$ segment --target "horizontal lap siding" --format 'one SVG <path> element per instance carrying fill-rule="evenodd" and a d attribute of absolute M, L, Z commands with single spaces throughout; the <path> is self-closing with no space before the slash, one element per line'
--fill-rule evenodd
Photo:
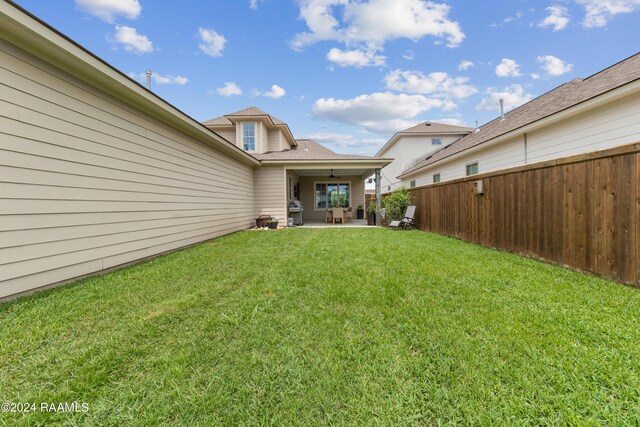
<path fill-rule="evenodd" d="M 416 220 L 421 229 L 459 238 L 488 246 L 533 256 L 580 270 L 591 272 L 620 281 L 640 285 L 640 157 L 639 144 L 624 147 L 622 153 L 570 160 L 566 164 L 526 166 L 512 172 L 507 171 L 485 174 L 479 177 L 413 189 L 417 209 Z M 483 179 L 484 195 L 475 195 L 473 181 Z"/>
<path fill-rule="evenodd" d="M 287 203 L 285 171 L 284 166 L 264 166 L 255 170 L 255 200 L 256 216 L 265 215 L 269 215 L 278 218 L 281 226 L 286 224 L 287 211 L 286 213 Z"/>
<path fill-rule="evenodd" d="M 129 106 L 118 101 L 7 43 L 0 41 L 0 298 L 109 268 L 249 227 L 254 217 L 253 169 Z"/>

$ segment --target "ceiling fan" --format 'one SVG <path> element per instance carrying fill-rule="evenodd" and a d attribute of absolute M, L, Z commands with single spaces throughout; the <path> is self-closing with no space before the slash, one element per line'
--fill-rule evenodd
<path fill-rule="evenodd" d="M 333 172 L 333 170 L 332 168 L 329 176 L 330 179 L 336 179 L 336 178 L 340 179 L 340 177 L 339 176 L 335 176 Z"/>

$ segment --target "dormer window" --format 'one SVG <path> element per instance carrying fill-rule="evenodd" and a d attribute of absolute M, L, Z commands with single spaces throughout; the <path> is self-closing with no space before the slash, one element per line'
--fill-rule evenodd
<path fill-rule="evenodd" d="M 245 151 L 255 151 L 256 147 L 255 140 L 255 122 L 242 122 L 243 136 L 243 147 Z"/>

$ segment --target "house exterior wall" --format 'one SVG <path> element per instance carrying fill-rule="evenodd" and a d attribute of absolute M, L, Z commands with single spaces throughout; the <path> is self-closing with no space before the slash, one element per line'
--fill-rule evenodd
<path fill-rule="evenodd" d="M 254 216 L 254 175 L 252 167 L 232 158 L 201 142 L 77 79 L 0 39 L 0 298 L 102 270 L 246 228 L 252 225 Z"/>
<path fill-rule="evenodd" d="M 401 136 L 398 141 L 383 153 L 382 157 L 393 158 L 393 162 L 382 169 L 381 182 L 381 188 L 383 193 L 387 193 L 395 190 L 402 185 L 408 185 L 401 182 L 397 177 L 401 173 L 417 163 L 431 153 L 459 139 L 462 135 L 453 136 L 447 135 L 434 135 L 425 136 Z M 432 145 L 432 139 L 437 138 L 442 140 L 442 145 Z"/>
<path fill-rule="evenodd" d="M 330 180 L 324 177 L 310 176 L 300 176 L 300 200 L 304 207 L 303 220 L 311 220 L 324 221 L 325 215 L 324 210 L 315 210 L 315 182 L 349 182 L 351 187 L 351 205 L 353 209 L 353 218 L 356 214 L 355 211 L 358 206 L 365 204 L 365 185 L 363 177 L 359 176 L 345 176 L 338 180 Z"/>
<path fill-rule="evenodd" d="M 283 140 L 284 138 L 281 131 L 278 129 L 270 129 L 268 132 L 268 147 L 267 151 L 283 151 Z"/>
<path fill-rule="evenodd" d="M 256 217 L 262 215 L 268 215 L 276 217 L 280 219 L 280 226 L 286 225 L 286 220 L 287 214 L 286 209 L 287 201 L 285 167 L 281 166 L 265 166 L 255 169 L 255 201 Z"/>
<path fill-rule="evenodd" d="M 236 131 L 235 127 L 229 127 L 231 128 L 223 129 L 217 129 L 213 131 L 227 140 L 232 143 L 235 143 L 237 146 L 236 135 Z"/>
<path fill-rule="evenodd" d="M 287 194 L 287 202 L 292 202 L 290 201 L 296 200 L 295 194 L 295 186 L 299 184 L 299 177 L 295 172 L 288 170 L 287 173 L 287 190 L 286 188 Z"/>
<path fill-rule="evenodd" d="M 440 173 L 442 182 L 466 176 L 466 164 L 479 161 L 479 173 L 490 172 L 537 162 L 596 151 L 632 143 L 640 141 L 640 94 L 636 93 L 598 107 L 561 121 L 527 133 L 525 150 L 525 137 L 522 133 L 502 142 L 482 148 L 474 150 L 450 160 L 446 159 L 422 169 L 419 173 L 403 178 L 402 184 L 408 186 L 411 180 L 416 180 L 416 186 L 431 184 L 433 173 Z"/>

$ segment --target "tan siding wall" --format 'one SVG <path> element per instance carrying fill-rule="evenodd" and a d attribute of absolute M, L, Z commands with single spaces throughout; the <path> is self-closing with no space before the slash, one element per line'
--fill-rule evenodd
<path fill-rule="evenodd" d="M 255 200 L 256 216 L 263 215 L 270 215 L 279 218 L 281 226 L 286 224 L 286 202 L 285 170 L 284 166 L 264 166 L 255 170 Z"/>
<path fill-rule="evenodd" d="M 279 129 L 272 129 L 268 131 L 268 151 L 281 151 L 285 149 L 283 146 L 288 146 L 284 140 L 282 133 Z"/>
<path fill-rule="evenodd" d="M 327 182 L 328 180 L 322 177 L 304 176 L 299 177 L 300 183 L 300 200 L 304 207 L 303 220 L 324 220 L 325 216 L 324 210 L 315 210 L 315 190 L 314 182 Z M 335 182 L 349 182 L 351 185 L 351 205 L 353 208 L 355 218 L 355 209 L 360 205 L 365 205 L 365 184 L 362 176 L 345 176 Z"/>
<path fill-rule="evenodd" d="M 228 140 L 228 141 L 237 145 L 236 134 L 236 130 L 234 126 L 234 128 L 213 130 L 217 133 L 217 134 Z"/>
<path fill-rule="evenodd" d="M 253 219 L 253 169 L 220 153 L 211 147 L 189 138 L 162 123 L 34 58 L 12 45 L 0 40 L 0 297 L 6 296 L 98 271 L 249 227 Z"/>

